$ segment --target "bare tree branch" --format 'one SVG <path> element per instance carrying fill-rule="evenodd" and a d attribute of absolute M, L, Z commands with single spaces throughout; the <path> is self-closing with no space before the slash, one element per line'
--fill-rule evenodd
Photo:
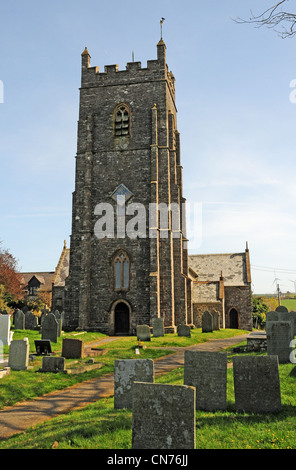
<path fill-rule="evenodd" d="M 254 15 L 251 10 L 251 16 L 248 20 L 239 18 L 233 21 L 240 24 L 245 23 L 255 24 L 257 28 L 264 26 L 275 30 L 283 39 L 289 37 L 293 37 L 296 33 L 296 13 L 287 12 L 283 10 L 283 4 L 290 0 L 281 0 L 266 10 L 262 13 L 258 15 Z M 281 26 L 281 30 L 277 30 L 277 26 Z"/>

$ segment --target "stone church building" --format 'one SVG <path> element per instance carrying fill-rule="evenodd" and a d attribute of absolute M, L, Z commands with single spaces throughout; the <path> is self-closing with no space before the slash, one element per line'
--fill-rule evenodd
<path fill-rule="evenodd" d="M 52 308 L 64 308 L 64 330 L 96 330 L 108 334 L 134 334 L 138 324 L 152 325 L 152 318 L 163 317 L 166 332 L 172 332 L 180 324 L 194 325 L 199 322 L 201 309 L 215 306 L 221 314 L 222 325 L 251 329 L 250 288 L 251 281 L 248 266 L 248 276 L 232 291 L 236 300 L 229 300 L 232 294 L 226 281 L 232 268 L 236 270 L 239 266 L 231 264 L 229 255 L 219 258 L 217 264 L 208 258 L 209 271 L 202 255 L 188 256 L 185 220 L 186 202 L 183 195 L 182 170 L 180 151 L 180 137 L 177 127 L 177 112 L 175 98 L 175 79 L 166 62 L 166 47 L 162 38 L 157 45 L 157 59 L 148 61 L 145 68 L 138 62 L 127 63 L 125 70 L 118 70 L 118 65 L 107 65 L 102 71 L 90 64 L 90 55 L 86 47 L 82 54 L 81 81 L 75 185 L 72 206 L 72 228 L 70 249 L 64 248 L 63 264 L 67 267 L 69 273 L 53 286 Z M 205 279 L 212 282 L 214 297 L 205 302 L 201 287 L 207 286 Z M 217 271 L 225 273 L 224 292 L 221 279 L 217 279 Z M 228 305 L 237 311 L 236 315 L 230 312 Z"/>

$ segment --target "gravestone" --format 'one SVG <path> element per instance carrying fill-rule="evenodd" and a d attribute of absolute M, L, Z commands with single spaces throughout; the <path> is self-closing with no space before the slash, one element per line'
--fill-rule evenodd
<path fill-rule="evenodd" d="M 27 306 L 23 306 L 22 309 L 23 313 L 26 314 L 29 310 Z"/>
<path fill-rule="evenodd" d="M 288 312 L 288 310 L 285 306 L 279 305 L 281 306 L 276 307 L 276 312 Z"/>
<path fill-rule="evenodd" d="M 121 408 L 132 408 L 132 397 L 133 383 L 136 381 L 154 382 L 154 362 L 150 359 L 128 359 L 126 360 L 115 360 L 114 383 L 114 408 L 118 409 Z"/>
<path fill-rule="evenodd" d="M 60 337 L 62 332 L 62 320 L 60 312 L 57 309 L 54 313 L 56 319 L 58 324 L 58 337 Z"/>
<path fill-rule="evenodd" d="M 233 363 L 234 388 L 235 394 L 235 406 L 237 411 L 256 413 L 273 413 L 281 410 L 281 399 L 278 360 L 278 356 L 244 356 L 246 357 L 233 356 Z"/>
<path fill-rule="evenodd" d="M 266 313 L 266 324 L 269 321 L 278 321 L 279 319 L 279 312 L 273 311 L 271 311 Z"/>
<path fill-rule="evenodd" d="M 137 340 L 142 341 L 149 341 L 151 340 L 150 327 L 147 325 L 137 325 L 136 330 L 137 336 Z"/>
<path fill-rule="evenodd" d="M 42 369 L 39 369 L 40 372 L 51 372 L 55 373 L 60 372 L 65 372 L 65 358 L 61 357 L 49 356 L 43 356 L 42 361 Z"/>
<path fill-rule="evenodd" d="M 14 325 L 15 329 L 25 330 L 25 315 L 22 310 L 18 310 L 20 309 L 16 310 L 14 317 Z"/>
<path fill-rule="evenodd" d="M 12 338 L 13 333 L 10 332 L 10 315 L 1 314 L 0 317 L 0 341 L 2 341 L 2 344 L 5 345 L 10 345 Z"/>
<path fill-rule="evenodd" d="M 83 341 L 79 339 L 65 338 L 62 342 L 62 357 L 69 359 L 76 359 L 83 358 L 84 356 L 84 345 Z"/>
<path fill-rule="evenodd" d="M 194 351 L 186 350 L 184 356 L 184 384 L 195 387 L 196 389 L 196 409 L 207 410 L 205 411 L 226 410 L 227 375 L 227 354 L 225 353 L 216 352 Z"/>
<path fill-rule="evenodd" d="M 42 339 L 48 339 L 52 342 L 57 343 L 58 333 L 58 324 L 54 314 L 50 313 L 44 317 L 42 325 Z"/>
<path fill-rule="evenodd" d="M 162 318 L 154 318 L 152 320 L 153 336 L 156 337 L 160 337 L 164 336 L 164 319 Z"/>
<path fill-rule="evenodd" d="M 220 315 L 217 311 L 213 311 L 212 313 L 213 321 L 213 330 L 220 330 Z"/>
<path fill-rule="evenodd" d="M 132 449 L 195 449 L 195 388 L 183 385 L 169 385 L 135 382 L 133 388 L 132 425 Z"/>
<path fill-rule="evenodd" d="M 10 345 L 9 350 L 9 355 L 8 366 L 13 370 L 27 370 L 29 362 L 29 342 L 28 338 L 25 338 L 21 340 L 13 340 Z"/>
<path fill-rule="evenodd" d="M 34 340 L 35 346 L 36 351 L 37 355 L 47 355 L 52 353 L 51 344 L 50 340 L 46 339 L 42 339 L 44 340 Z"/>
<path fill-rule="evenodd" d="M 206 310 L 202 316 L 202 332 L 212 332 L 213 330 L 213 318 L 210 312 L 207 311 Z"/>
<path fill-rule="evenodd" d="M 290 345 L 293 338 L 292 333 L 292 323 L 285 321 L 268 321 L 266 324 L 267 351 L 267 355 L 274 355 L 278 356 L 279 363 L 285 363 L 290 362 L 290 356 L 292 349 Z"/>
<path fill-rule="evenodd" d="M 187 325 L 182 324 L 177 327 L 177 332 L 178 336 L 187 337 L 191 337 L 191 330 L 189 326 Z"/>
<path fill-rule="evenodd" d="M 30 311 L 27 311 L 25 314 L 25 329 L 32 330 L 36 329 L 38 326 L 38 320 L 36 316 Z"/>

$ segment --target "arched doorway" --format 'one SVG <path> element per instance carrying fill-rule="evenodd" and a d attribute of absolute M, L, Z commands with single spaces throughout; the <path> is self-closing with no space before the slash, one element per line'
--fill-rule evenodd
<path fill-rule="evenodd" d="M 236 309 L 232 308 L 229 313 L 229 323 L 230 321 L 229 327 L 232 329 L 238 329 L 238 313 Z"/>
<path fill-rule="evenodd" d="M 130 310 L 128 305 L 124 302 L 121 302 L 117 303 L 114 309 L 114 334 L 117 335 L 128 335 L 130 331 Z"/>

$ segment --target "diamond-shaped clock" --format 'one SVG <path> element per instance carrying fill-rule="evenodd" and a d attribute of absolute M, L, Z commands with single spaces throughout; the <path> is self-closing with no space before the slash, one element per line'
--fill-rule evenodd
<path fill-rule="evenodd" d="M 117 202 L 120 205 L 124 205 L 133 195 L 133 194 L 124 184 L 120 184 L 114 191 L 111 196 L 113 200 Z"/>

